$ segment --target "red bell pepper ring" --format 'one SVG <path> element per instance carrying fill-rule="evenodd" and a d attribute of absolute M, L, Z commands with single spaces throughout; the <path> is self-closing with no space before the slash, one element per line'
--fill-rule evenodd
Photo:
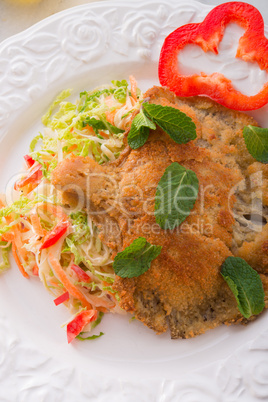
<path fill-rule="evenodd" d="M 72 342 L 72 341 L 76 336 L 80 334 L 83 329 L 87 324 L 96 320 L 98 315 L 98 314 L 97 310 L 84 310 L 79 313 L 75 317 L 72 321 L 68 323 L 67 328 L 67 337 L 68 343 Z"/>
<path fill-rule="evenodd" d="M 33 169 L 29 171 L 27 175 L 15 183 L 14 188 L 15 190 L 19 190 L 25 186 L 31 183 L 36 183 L 41 180 L 42 176 L 42 168 L 41 164 L 37 164 Z"/>
<path fill-rule="evenodd" d="M 68 291 L 64 293 L 55 299 L 54 300 L 55 305 L 57 306 L 69 300 L 69 293 Z"/>
<path fill-rule="evenodd" d="M 60 222 L 56 224 L 56 225 L 47 235 L 44 239 L 44 241 L 41 247 L 40 246 L 40 250 L 48 248 L 55 244 L 66 232 L 70 224 L 68 221 L 60 221 Z"/>
<path fill-rule="evenodd" d="M 79 281 L 88 283 L 91 282 L 91 279 L 87 273 L 86 275 L 86 271 L 85 273 L 82 268 L 81 268 L 77 265 L 76 264 L 72 264 L 71 267 L 72 270 L 77 274 Z"/>
<path fill-rule="evenodd" d="M 186 96 L 207 95 L 221 104 L 232 109 L 239 110 L 252 110 L 257 109 L 268 103 L 268 81 L 262 88 L 258 94 L 251 96 L 247 96 L 234 89 L 232 82 L 223 75 L 219 73 L 215 73 L 208 75 L 201 73 L 201 75 L 196 74 L 189 76 L 184 76 L 180 74 L 178 64 L 178 53 L 188 44 L 195 44 L 201 47 L 204 52 L 210 51 L 218 55 L 218 46 L 223 36 L 226 25 L 235 22 L 245 29 L 244 35 L 240 38 L 236 56 L 248 62 L 257 62 L 260 69 L 268 71 L 268 40 L 264 35 L 264 24 L 263 19 L 260 13 L 254 6 L 241 2 L 229 2 L 220 5 L 211 10 L 210 12 L 202 23 L 187 24 L 175 30 L 165 39 L 160 56 L 158 73 L 160 82 L 162 86 L 166 86 L 178 96 Z"/>
<path fill-rule="evenodd" d="M 25 155 L 24 158 L 26 164 L 28 168 L 31 168 L 34 164 L 36 161 L 29 156 L 30 155 Z"/>

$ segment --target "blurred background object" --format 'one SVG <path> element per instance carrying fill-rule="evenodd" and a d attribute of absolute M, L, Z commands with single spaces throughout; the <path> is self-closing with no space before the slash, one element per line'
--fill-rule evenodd
<path fill-rule="evenodd" d="M 7 38 L 24 30 L 43 19 L 49 16 L 68 8 L 84 4 L 103 1 L 105 0 L 0 0 L 0 42 Z M 267 25 L 268 25 L 268 13 L 267 0 L 243 0 L 257 7 L 262 14 Z M 226 2 L 223 0 L 198 0 L 202 3 L 212 5 L 216 5 Z M 125 4 L 131 0 L 106 0 L 108 4 L 115 1 Z M 178 2 L 187 2 L 187 0 L 177 0 Z"/>
<path fill-rule="evenodd" d="M 18 5 L 30 5 L 35 4 L 40 2 L 42 0 L 6 0 L 6 2 L 11 4 Z"/>
<path fill-rule="evenodd" d="M 0 42 L 7 38 L 24 30 L 43 19 L 49 16 L 68 8 L 89 3 L 95 2 L 95 0 L 0 0 Z M 99 2 L 104 0 L 97 0 Z"/>

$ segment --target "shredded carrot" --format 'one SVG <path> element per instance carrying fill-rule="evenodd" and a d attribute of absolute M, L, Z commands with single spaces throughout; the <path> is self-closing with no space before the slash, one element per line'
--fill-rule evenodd
<path fill-rule="evenodd" d="M 24 186 L 22 190 L 23 191 L 23 195 L 25 196 L 29 194 L 31 192 L 38 186 L 40 182 L 35 182 L 37 183 L 30 183 Z"/>
<path fill-rule="evenodd" d="M 108 122 L 113 125 L 114 125 L 114 118 L 115 114 L 117 111 L 116 109 L 112 111 L 106 111 L 105 114 L 107 122 Z"/>
<path fill-rule="evenodd" d="M 77 144 L 73 144 L 69 149 L 71 151 L 75 151 L 73 150 L 77 149 Z"/>
<path fill-rule="evenodd" d="M 17 250 L 18 250 L 23 259 L 26 259 L 27 257 L 28 252 L 27 251 L 24 247 L 23 249 L 23 243 L 21 237 L 21 233 L 18 227 L 18 225 L 14 225 L 13 230 L 14 235 L 14 239 L 13 241 Z"/>
<path fill-rule="evenodd" d="M 93 134 L 94 132 L 94 130 L 92 126 L 89 126 L 88 123 L 85 127 L 85 129 L 89 131 L 90 134 Z"/>
<path fill-rule="evenodd" d="M 101 312 L 106 313 L 110 312 L 109 311 L 107 308 L 103 307 L 99 306 L 101 307 L 97 307 L 96 309 Z"/>
<path fill-rule="evenodd" d="M 12 232 L 6 232 L 8 233 L 4 233 L 1 237 L 1 239 L 4 241 L 8 241 L 6 242 L 10 241 L 13 241 L 14 239 L 14 233 Z"/>
<path fill-rule="evenodd" d="M 106 105 L 107 106 L 109 107 L 107 108 L 111 108 L 115 106 L 115 99 L 110 95 L 106 97 L 104 101 Z"/>
<path fill-rule="evenodd" d="M 116 303 L 112 300 L 111 301 L 107 301 L 102 298 L 99 297 L 92 294 L 88 294 L 88 298 L 91 302 L 98 310 L 101 309 L 100 311 L 102 311 L 102 309 L 106 309 L 106 312 L 110 309 L 114 307 Z"/>
<path fill-rule="evenodd" d="M 134 77 L 134 76 L 130 75 L 132 76 L 129 76 L 129 80 L 131 85 L 131 95 L 134 100 L 137 101 L 137 83 Z"/>
<path fill-rule="evenodd" d="M 17 254 L 17 251 L 14 243 L 12 243 L 12 250 L 13 256 L 18 267 L 20 271 L 25 278 L 29 278 L 29 276 L 27 272 L 25 270 Z"/>
<path fill-rule="evenodd" d="M 83 306 L 89 308 L 87 309 L 92 309 L 92 307 L 83 294 L 74 286 L 61 266 L 58 260 L 54 257 L 52 253 L 49 253 L 48 258 L 51 266 L 54 272 L 65 288 L 72 296 L 81 301 L 81 302 Z"/>
<path fill-rule="evenodd" d="M 62 290 L 62 287 L 60 283 L 61 282 L 57 282 L 53 280 L 55 279 L 49 279 L 49 282 L 54 286 L 58 288 L 61 288 Z"/>
<path fill-rule="evenodd" d="M 33 275 L 38 276 L 39 276 L 39 269 L 37 264 L 35 264 L 32 270 L 33 274 Z"/>
<path fill-rule="evenodd" d="M 52 203 L 43 203 L 38 205 L 38 208 L 42 208 L 43 209 L 45 213 L 49 213 L 53 215 L 59 219 L 60 220 L 64 220 L 68 221 L 68 217 L 60 206 L 51 204 Z"/>
<path fill-rule="evenodd" d="M 31 218 L 31 221 L 34 231 L 37 235 L 42 237 L 46 235 L 47 232 L 42 228 L 40 218 L 37 214 L 32 214 L 30 220 Z"/>
<path fill-rule="evenodd" d="M 0 209 L 4 208 L 5 206 L 5 205 L 1 199 L 0 200 Z"/>
<path fill-rule="evenodd" d="M 110 138 L 108 134 L 107 134 L 103 131 L 99 131 L 99 134 L 103 137 L 107 139 L 109 139 Z"/>

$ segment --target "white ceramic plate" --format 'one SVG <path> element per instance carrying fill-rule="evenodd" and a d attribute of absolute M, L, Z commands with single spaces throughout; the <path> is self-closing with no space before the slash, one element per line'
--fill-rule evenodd
<path fill-rule="evenodd" d="M 14 265 L 0 280 L 0 401 L 50 401 L 118 401 L 200 402 L 221 401 L 253 401 L 268 398 L 268 314 L 264 313 L 258 320 L 247 327 L 222 327 L 190 340 L 170 340 L 168 335 L 158 336 L 138 322 L 129 323 L 127 316 L 106 316 L 99 328 L 106 335 L 94 341 L 67 344 L 65 331 L 60 326 L 69 316 L 62 305 L 57 308 L 38 280 L 25 280 Z M 2 193 L 10 187 L 22 165 L 22 156 L 27 152 L 30 139 L 41 129 L 40 118 L 56 94 L 67 87 L 73 88 L 75 94 L 111 80 L 127 78 L 131 74 L 135 75 L 142 90 L 158 83 L 157 72 L 157 63 L 161 46 L 166 35 L 182 24 L 201 21 L 211 8 L 192 1 L 178 2 L 169 0 L 147 1 L 133 5 L 116 2 L 90 4 L 67 10 L 45 20 L 26 31 L 5 41 L 0 48 L 0 184 Z M 219 56 L 205 55 L 195 47 L 190 46 L 179 56 L 186 72 L 196 66 L 206 72 L 218 70 L 234 81 L 236 86 L 247 93 L 255 93 L 268 78 L 257 66 L 233 59 L 241 29 L 235 26 L 229 26 L 221 45 Z M 268 126 L 267 108 L 253 113 L 261 123 Z"/>

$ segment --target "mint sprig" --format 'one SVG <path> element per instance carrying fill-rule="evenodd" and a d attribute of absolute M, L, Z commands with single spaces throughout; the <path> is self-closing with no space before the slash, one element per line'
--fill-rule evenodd
<path fill-rule="evenodd" d="M 198 178 L 194 172 L 182 166 L 179 163 L 175 162 L 168 166 L 158 184 L 155 199 L 155 219 L 162 229 L 168 229 L 172 230 L 183 222 L 189 215 L 194 206 L 198 194 L 199 184 Z"/>
<path fill-rule="evenodd" d="M 183 144 L 195 139 L 196 137 L 196 128 L 195 124 L 189 116 L 177 109 L 169 106 L 164 106 L 153 104 L 148 103 L 144 103 L 143 107 L 147 116 L 151 118 L 153 122 L 163 129 L 175 142 L 179 144 Z"/>
<path fill-rule="evenodd" d="M 258 161 L 262 163 L 268 163 L 268 129 L 249 125 L 244 127 L 243 131 L 243 135 L 246 146 L 250 154 Z"/>
<path fill-rule="evenodd" d="M 123 132 L 124 131 L 120 129 L 106 121 L 104 121 L 97 119 L 94 117 L 88 117 L 82 121 L 82 126 L 84 127 L 88 125 L 88 126 L 92 127 L 96 134 L 98 134 L 99 130 L 110 130 L 108 131 L 114 134 L 118 134 Z"/>
<path fill-rule="evenodd" d="M 196 138 L 196 127 L 191 118 L 184 113 L 177 109 L 172 107 L 153 104 L 146 102 L 143 104 L 143 108 L 137 116 L 133 120 L 130 131 L 128 135 L 128 144 L 132 149 L 136 149 L 144 145 L 148 138 L 150 129 L 156 130 L 156 124 L 165 131 L 176 143 L 181 144 L 186 143 Z"/>
<path fill-rule="evenodd" d="M 265 306 L 264 297 L 265 296 L 261 279 L 257 272 L 244 260 L 238 257 L 228 257 L 223 264 L 221 270 L 221 274 L 226 281 L 234 295 L 237 301 L 239 310 L 246 319 L 252 316 L 261 313 Z"/>
<path fill-rule="evenodd" d="M 132 243 L 121 252 L 117 254 L 114 260 L 113 267 L 116 274 L 117 275 L 123 278 L 130 278 L 137 277 L 141 275 L 147 271 L 150 267 L 151 263 L 161 252 L 162 247 L 150 244 L 144 237 L 140 237 L 135 239 Z"/>
<path fill-rule="evenodd" d="M 148 138 L 150 129 L 156 130 L 156 126 L 144 113 L 142 109 L 135 117 L 132 122 L 131 128 L 129 133 L 128 136 L 128 142 L 129 146 L 133 149 L 136 149 L 144 145 Z"/>

